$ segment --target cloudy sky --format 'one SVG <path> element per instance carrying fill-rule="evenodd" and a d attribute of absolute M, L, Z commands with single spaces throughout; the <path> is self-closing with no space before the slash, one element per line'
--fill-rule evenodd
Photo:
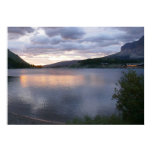
<path fill-rule="evenodd" d="M 17 54 L 26 61 L 32 64 L 39 65 L 51 64 L 54 63 L 67 60 L 78 60 L 82 59 L 91 58 L 101 57 L 121 51 L 120 50 L 121 46 L 125 43 L 137 40 L 144 35 L 144 27 L 8 27 L 8 48 L 13 52 Z"/>

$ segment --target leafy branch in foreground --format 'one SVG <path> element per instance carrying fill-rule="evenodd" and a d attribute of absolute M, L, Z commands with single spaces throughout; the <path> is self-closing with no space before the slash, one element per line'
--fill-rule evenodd
<path fill-rule="evenodd" d="M 131 70 L 127 72 L 129 73 L 123 72 L 123 75 L 117 84 L 117 88 L 115 88 L 115 92 L 113 95 L 113 99 L 116 99 L 117 103 L 116 104 L 117 109 L 121 112 L 123 120 L 126 121 L 130 122 L 132 124 L 144 124 L 144 76 L 142 75 L 137 75 L 135 71 Z"/>

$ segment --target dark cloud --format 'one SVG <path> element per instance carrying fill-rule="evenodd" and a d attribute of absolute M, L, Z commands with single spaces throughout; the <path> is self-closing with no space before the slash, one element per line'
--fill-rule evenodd
<path fill-rule="evenodd" d="M 105 35 L 101 34 L 99 35 L 88 37 L 85 39 L 81 41 L 85 41 L 94 42 L 100 42 L 105 41 L 109 40 L 107 41 L 112 40 L 113 40 L 113 36 L 109 35 Z"/>
<path fill-rule="evenodd" d="M 115 28 L 122 31 L 126 31 L 125 32 L 132 35 L 133 34 L 138 34 L 136 35 L 140 34 L 144 34 L 144 27 L 117 27 Z"/>
<path fill-rule="evenodd" d="M 51 39 L 51 41 L 48 42 L 50 43 L 46 43 L 43 45 L 42 46 L 42 42 L 33 44 L 30 44 L 26 45 L 26 48 L 29 49 L 34 49 L 35 47 L 36 51 L 38 49 L 51 49 L 57 51 L 62 51 L 60 50 L 65 51 L 78 50 L 82 50 L 89 49 L 92 47 L 89 45 L 85 45 L 80 43 L 74 42 L 68 41 L 70 42 L 63 42 L 57 43 L 54 41 L 56 40 L 52 40 L 55 42 L 52 43 L 55 43 L 57 44 L 52 44 Z"/>
<path fill-rule="evenodd" d="M 42 35 L 38 35 L 38 36 L 31 37 L 31 39 L 30 39 L 32 43 L 37 44 L 47 45 L 48 44 L 56 45 L 64 41 L 61 37 L 62 36 L 58 36 L 48 37 L 47 35 L 43 35 L 42 37 Z"/>
<path fill-rule="evenodd" d="M 101 35 L 103 34 L 95 36 L 88 37 L 82 40 L 80 40 L 81 44 L 82 42 L 86 42 L 95 43 L 97 47 L 98 46 L 105 47 L 106 46 L 115 45 L 120 43 L 116 38 L 110 35 Z"/>
<path fill-rule="evenodd" d="M 85 33 L 81 28 L 75 27 L 66 27 L 62 28 L 64 27 L 52 28 L 46 28 L 48 27 L 44 28 L 46 34 L 50 37 L 57 35 L 62 35 L 60 36 L 64 39 L 69 39 L 73 40 L 82 38 Z"/>
<path fill-rule="evenodd" d="M 42 30 L 43 28 L 47 36 L 48 35 L 50 37 L 57 36 L 55 35 L 60 35 L 61 31 L 65 28 L 61 27 L 41 27 Z"/>
<path fill-rule="evenodd" d="M 111 27 L 113 28 L 109 28 L 107 29 L 112 30 L 109 34 L 100 33 L 94 36 L 87 37 L 84 39 L 80 40 L 80 42 L 90 42 L 97 43 L 97 45 L 99 45 L 103 47 L 106 46 L 122 44 L 123 42 L 123 44 L 129 42 L 134 41 L 138 39 L 144 35 L 144 27 Z M 115 32 L 111 32 L 113 31 L 115 31 Z"/>
<path fill-rule="evenodd" d="M 81 28 L 71 27 L 69 28 L 64 28 L 66 29 L 62 30 L 61 35 L 64 39 L 78 39 L 83 38 L 81 37 L 85 34 Z"/>
<path fill-rule="evenodd" d="M 37 35 L 39 36 L 35 36 L 30 39 L 32 43 L 37 44 L 46 44 L 50 42 L 50 40 L 47 36 Z"/>
<path fill-rule="evenodd" d="M 8 38 L 11 39 L 15 39 L 20 38 L 18 37 L 28 34 L 26 33 L 30 33 L 34 32 L 34 29 L 31 27 L 8 27 Z"/>
<path fill-rule="evenodd" d="M 124 32 L 124 34 L 122 34 L 118 35 L 118 38 L 124 40 L 129 41 L 130 40 L 131 41 L 137 39 L 138 39 L 144 35 L 144 27 L 116 27 L 114 28 L 120 31 Z"/>
<path fill-rule="evenodd" d="M 13 33 L 23 35 L 27 33 L 30 33 L 34 31 L 34 29 L 30 27 L 8 27 L 8 33 Z"/>

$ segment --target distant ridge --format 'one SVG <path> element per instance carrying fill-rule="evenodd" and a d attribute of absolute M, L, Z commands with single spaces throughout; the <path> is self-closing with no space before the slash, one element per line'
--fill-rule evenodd
<path fill-rule="evenodd" d="M 121 47 L 121 51 L 113 55 L 108 56 L 106 57 L 115 58 L 132 59 L 144 59 L 144 36 L 142 36 L 138 41 L 130 42 L 132 43 L 127 43 Z"/>
<path fill-rule="evenodd" d="M 59 62 L 52 64 L 42 66 L 45 68 L 53 68 L 58 67 L 56 68 L 63 67 L 68 67 L 74 65 L 75 65 L 80 61 L 78 60 L 74 60 L 70 61 L 67 61 Z"/>
<path fill-rule="evenodd" d="M 31 65 L 19 57 L 19 56 L 12 52 L 8 49 L 8 67 L 9 69 L 14 68 L 30 68 L 31 66 Z"/>
<path fill-rule="evenodd" d="M 124 44 L 121 48 L 120 52 L 104 57 L 97 58 L 91 59 L 80 60 L 66 61 L 60 62 L 53 64 L 51 64 L 43 66 L 45 68 L 56 68 L 73 67 L 79 68 L 84 67 L 107 67 L 108 64 L 118 64 L 135 63 L 143 63 L 144 61 L 144 36 L 142 36 L 139 40 Z"/>

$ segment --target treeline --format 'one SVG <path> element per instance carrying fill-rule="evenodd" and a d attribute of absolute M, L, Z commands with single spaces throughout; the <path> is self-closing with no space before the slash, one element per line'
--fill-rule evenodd
<path fill-rule="evenodd" d="M 19 62 L 14 60 L 10 58 L 8 58 L 9 62 L 8 65 L 8 69 L 14 68 L 12 69 L 25 68 L 41 68 L 44 66 L 40 65 L 28 64 L 24 62 Z"/>
<path fill-rule="evenodd" d="M 12 69 L 23 68 L 42 68 L 42 66 L 40 65 L 36 65 L 30 64 L 25 61 L 17 55 L 16 54 L 12 52 L 8 49 L 8 69 L 14 68 Z"/>
<path fill-rule="evenodd" d="M 24 62 L 19 62 L 13 59 L 8 57 L 8 68 L 32 68 L 33 66 Z"/>
<path fill-rule="evenodd" d="M 111 58 L 105 57 L 103 58 L 98 58 L 92 59 L 88 59 L 80 61 L 79 60 L 79 65 L 82 66 L 90 65 L 91 66 L 97 66 L 95 65 L 99 66 L 97 65 L 108 64 L 120 64 L 135 63 L 139 63 L 143 62 L 143 59 L 134 59 L 120 58 Z"/>

